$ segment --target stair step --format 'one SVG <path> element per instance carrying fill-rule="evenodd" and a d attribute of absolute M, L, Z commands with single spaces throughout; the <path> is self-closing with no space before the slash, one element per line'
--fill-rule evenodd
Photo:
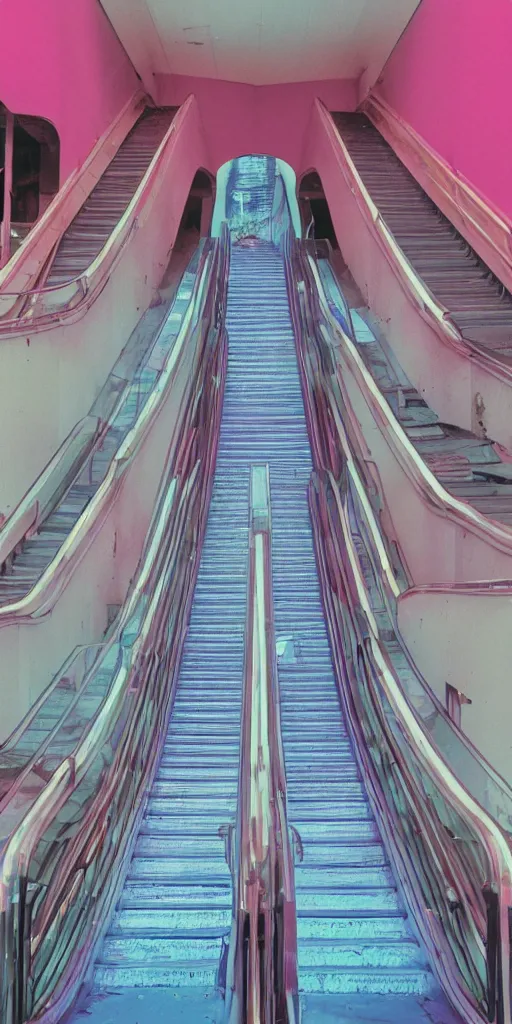
<path fill-rule="evenodd" d="M 231 882 L 228 876 L 223 882 L 197 883 L 188 882 L 171 884 L 159 879 L 152 881 L 127 879 L 121 896 L 119 905 L 121 909 L 157 909 L 161 910 L 168 909 L 182 910 L 197 909 L 222 908 L 231 913 L 232 901 Z"/>
<path fill-rule="evenodd" d="M 219 959 L 196 964 L 191 961 L 180 964 L 176 963 L 171 967 L 155 964 L 131 964 L 127 966 L 96 966 L 94 973 L 94 990 L 98 992 L 137 988 L 153 989 L 158 988 L 181 990 L 188 987 L 210 989 L 216 986 L 219 966 Z"/>
<path fill-rule="evenodd" d="M 304 912 L 297 914 L 297 933 L 299 945 L 305 940 L 312 939 L 338 939 L 359 940 L 388 939 L 392 941 L 409 938 L 408 926 L 405 915 L 394 912 L 361 913 L 355 915 L 354 911 L 341 912 L 337 915 L 327 913 L 322 917 L 316 911 Z"/>
<path fill-rule="evenodd" d="M 371 968 L 370 970 L 349 968 L 333 968 L 320 966 L 300 971 L 299 990 L 304 993 L 347 994 L 363 993 L 413 995 L 428 995 L 434 988 L 432 976 L 428 970 L 415 968 Z"/>
<path fill-rule="evenodd" d="M 342 938 L 310 938 L 301 940 L 298 949 L 298 958 L 299 976 L 303 970 L 315 967 L 354 968 L 358 969 L 379 968 L 395 969 L 417 967 L 426 968 L 418 943 L 408 938 L 393 940 L 387 937 L 381 939 L 346 937 Z"/>
<path fill-rule="evenodd" d="M 112 935 L 122 934 L 155 937 L 160 936 L 168 938 L 172 936 L 182 937 L 186 935 L 211 938 L 225 935 L 231 924 L 231 910 L 227 908 L 216 908 L 207 908 L 165 909 L 125 909 L 117 912 L 112 923 L 110 933 Z"/>
<path fill-rule="evenodd" d="M 147 963 L 153 965 L 170 966 L 176 963 L 183 965 L 188 962 L 198 965 L 205 961 L 213 962 L 220 957 L 222 943 L 220 938 L 186 936 L 182 938 L 150 937 L 123 935 L 107 935 L 102 949 L 100 961 L 101 965 L 115 965 L 120 961 L 123 967 L 130 963 L 142 966 Z"/>
<path fill-rule="evenodd" d="M 393 877 L 389 868 L 383 865 L 358 866 L 357 864 L 342 864 L 338 866 L 332 867 L 323 863 L 317 864 L 310 864 L 306 862 L 297 866 L 295 874 L 296 891 L 298 894 L 302 890 L 328 890 L 335 897 L 338 892 L 359 887 L 364 889 L 379 888 L 388 888 L 394 885 Z"/>

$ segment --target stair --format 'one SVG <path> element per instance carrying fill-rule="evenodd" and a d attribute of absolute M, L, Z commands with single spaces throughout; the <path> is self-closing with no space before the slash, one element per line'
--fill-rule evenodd
<path fill-rule="evenodd" d="M 176 113 L 176 108 L 151 109 L 147 108 L 131 130 L 87 200 L 62 237 L 45 283 L 45 287 L 56 286 L 81 275 L 100 253 L 128 206 L 143 178 Z"/>
<path fill-rule="evenodd" d="M 243 675 L 248 545 L 249 465 L 234 478 L 230 434 L 240 398 L 232 379 L 230 362 L 214 487 L 192 611 L 181 667 L 177 692 L 163 752 L 122 895 L 95 970 L 95 989 L 159 988 L 175 992 L 199 990 L 211 998 L 217 984 L 220 962 L 230 932 L 232 911 L 232 884 L 218 827 L 235 820 L 238 781 L 240 721 Z"/>
<path fill-rule="evenodd" d="M 229 364 L 215 481 L 201 563 L 175 700 L 163 752 L 121 896 L 95 968 L 95 992 L 160 989 L 165 1000 L 199 991 L 212 999 L 231 924 L 231 881 L 218 828 L 234 818 L 236 808 L 246 603 L 250 465 L 261 460 L 270 464 L 273 529 L 273 575 L 283 734 L 288 784 L 290 821 L 298 828 L 304 845 L 304 862 L 296 868 L 300 987 L 303 993 L 426 993 L 431 987 L 431 976 L 419 946 L 411 934 L 369 805 L 340 710 L 320 601 L 306 493 L 311 464 L 282 259 L 272 244 L 261 242 L 254 248 L 233 247 L 228 298 Z M 139 1023 L 150 1024 L 141 1004 Z"/>
<path fill-rule="evenodd" d="M 288 813 L 304 844 L 304 862 L 296 867 L 299 952 L 299 984 L 302 992 L 338 992 L 425 993 L 431 986 L 431 976 L 422 953 L 409 928 L 370 808 L 343 720 L 333 673 L 318 584 L 307 500 L 307 487 L 312 467 L 282 261 L 276 250 L 262 244 L 255 250 L 233 250 L 228 311 L 230 346 L 229 385 L 238 387 L 240 413 L 230 435 L 233 452 L 233 478 L 240 474 L 244 460 L 270 462 L 275 620 L 279 662 L 283 738 L 288 785 Z"/>

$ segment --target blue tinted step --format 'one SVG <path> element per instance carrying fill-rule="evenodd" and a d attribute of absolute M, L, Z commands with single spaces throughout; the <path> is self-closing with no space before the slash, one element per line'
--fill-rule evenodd
<path fill-rule="evenodd" d="M 218 970 L 218 960 L 196 964 L 191 962 L 181 965 L 177 964 L 172 967 L 160 965 L 132 965 L 119 967 L 113 966 L 99 966 L 95 968 L 94 977 L 94 989 L 98 991 L 134 988 L 156 988 L 179 989 L 190 987 L 212 988 L 216 985 Z"/>
<path fill-rule="evenodd" d="M 318 968 L 310 970 L 302 970 L 299 979 L 299 991 L 307 993 L 376 993 L 381 994 L 426 995 L 433 990 L 433 977 L 427 969 L 410 968 L 358 970 L 351 968 Z"/>
<path fill-rule="evenodd" d="M 298 947 L 298 956 L 299 974 L 303 969 L 315 967 L 397 969 L 395 968 L 425 967 L 424 959 L 417 943 L 407 938 L 399 940 L 392 940 L 388 938 L 330 938 L 311 938 L 300 941 Z"/>
<path fill-rule="evenodd" d="M 165 909 L 216 908 L 223 908 L 230 912 L 232 905 L 231 883 L 229 877 L 221 883 L 201 884 L 197 883 L 167 884 L 161 880 L 153 881 L 135 881 L 128 879 L 124 887 L 119 904 L 120 908 L 157 909 L 161 910 Z"/>

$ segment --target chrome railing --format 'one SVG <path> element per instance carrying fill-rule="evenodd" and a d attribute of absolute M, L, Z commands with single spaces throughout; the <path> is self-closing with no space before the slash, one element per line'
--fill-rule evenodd
<path fill-rule="evenodd" d="M 138 353 L 127 355 L 122 353 L 88 415 L 76 424 L 50 461 L 0 528 L 0 574 L 11 572 L 16 557 L 23 549 L 25 542 L 38 532 L 46 519 L 50 516 L 73 482 L 99 487 L 108 472 L 109 466 L 123 439 L 133 427 L 156 386 L 164 364 L 162 357 L 160 370 L 148 369 L 153 352 L 159 347 L 170 358 L 177 335 L 177 327 L 173 333 L 165 319 L 138 366 L 131 366 Z M 211 242 L 192 257 L 189 265 L 194 267 L 195 278 L 189 301 L 189 310 L 193 310 L 202 300 L 205 270 L 211 254 Z M 134 373 L 130 380 L 130 369 Z"/>

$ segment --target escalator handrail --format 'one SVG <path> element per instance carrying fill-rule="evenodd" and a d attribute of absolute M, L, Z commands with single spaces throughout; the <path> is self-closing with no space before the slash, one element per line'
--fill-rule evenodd
<path fill-rule="evenodd" d="M 111 407 L 106 417 L 95 415 L 93 411 L 98 405 L 97 398 L 88 415 L 77 423 L 0 528 L 0 572 L 5 570 L 5 564 L 14 551 L 22 548 L 24 542 L 36 534 L 76 479 L 83 471 L 87 462 L 102 444 L 108 432 L 115 424 L 116 416 L 133 386 L 132 380 L 117 377 L 117 382 L 125 385 L 121 388 L 112 388 Z M 201 251 L 188 307 L 193 309 L 199 300 L 203 272 L 209 252 L 209 245 L 205 245 Z M 157 332 L 145 357 L 146 362 L 166 328 L 166 317 Z M 139 416 L 139 406 L 142 386 L 140 383 L 137 392 L 137 412 L 135 422 L 130 430 L 136 427 Z M 106 383 L 115 379 L 115 366 Z M 165 366 L 159 372 L 155 386 L 164 370 Z M 179 334 L 175 341 L 176 345 L 181 344 Z M 173 353 L 170 349 L 168 357 Z"/>
<path fill-rule="evenodd" d="M 364 514 L 372 539 L 376 556 L 381 566 L 380 581 L 382 585 L 382 590 L 391 611 L 400 593 L 388 561 L 383 564 L 383 543 L 370 502 L 366 501 L 364 508 Z M 430 688 L 428 683 L 424 681 L 433 699 L 437 702 L 440 713 L 446 718 L 447 726 L 455 732 L 460 734 L 461 739 L 471 753 L 493 780 L 497 780 L 512 800 L 512 787 L 499 774 L 481 753 L 474 746 L 469 738 L 457 728 L 444 707 Z M 337 321 L 331 316 L 326 297 L 322 292 L 319 279 L 316 275 L 309 280 L 312 300 L 315 306 L 315 316 L 319 325 L 322 321 L 326 323 L 330 332 L 341 335 L 343 340 L 348 340 Z M 349 432 L 340 420 L 338 435 L 350 475 L 354 480 L 359 494 L 364 498 L 364 487 L 358 476 L 356 461 L 353 454 L 353 440 L 349 439 Z M 453 589 L 465 591 L 473 585 L 469 584 L 454 584 L 438 585 L 434 588 L 442 592 L 449 592 Z M 494 581 L 490 586 L 502 586 L 508 589 L 508 581 Z M 306 275 L 308 271 L 307 265 L 303 260 L 302 267 Z M 332 399 L 333 412 L 336 405 L 336 400 Z M 395 612 L 394 623 L 398 628 Z M 423 679 L 418 672 L 418 679 Z"/>
<path fill-rule="evenodd" d="M 251 467 L 251 497 L 244 683 L 237 813 L 234 847 L 232 854 L 233 890 L 233 920 L 229 952 L 225 1020 L 231 1024 L 298 1024 L 297 944 L 293 852 L 287 817 L 285 765 L 280 723 L 271 562 L 271 503 L 268 465 Z"/>
<path fill-rule="evenodd" d="M 31 728 L 42 706 L 52 695 L 58 686 L 64 674 L 68 674 L 71 664 L 68 658 L 39 699 L 29 710 L 21 723 L 0 747 L 2 753 L 9 753 L 12 761 L 16 755 L 16 747 Z M 46 738 L 44 743 L 34 751 L 31 757 L 24 763 L 22 757 L 18 776 L 12 768 L 10 771 L 11 781 L 10 790 L 4 790 L 1 802 L 3 808 L 9 799 L 13 799 L 24 778 L 28 778 L 40 759 L 48 742 Z M 139 584 L 133 588 L 126 600 L 123 613 L 113 636 L 102 645 L 102 662 L 107 658 L 125 624 L 134 613 L 135 606 L 139 598 L 138 589 L 147 582 L 143 570 L 139 577 Z M 188 324 L 204 313 L 206 304 L 204 300 L 204 273 L 207 267 L 208 258 L 206 250 L 200 263 L 190 303 L 191 314 Z M 48 740 L 60 731 L 73 711 L 74 702 L 64 712 L 56 723 Z M 77 694 L 77 700 L 98 667 L 97 663 L 91 671 L 87 673 Z M 189 332 L 186 328 L 187 321 L 184 322 L 183 348 L 187 348 L 186 343 Z M 211 256 L 213 267 L 210 273 L 215 274 L 215 252 Z"/>
<path fill-rule="evenodd" d="M 144 406 L 113 457 L 104 478 L 82 514 L 66 537 L 54 558 L 32 589 L 26 596 L 10 604 L 0 606 L 0 627 L 28 615 L 33 615 L 42 605 L 46 608 L 54 602 L 74 570 L 77 552 L 88 542 L 93 525 L 110 505 L 114 499 L 123 477 L 159 414 L 163 402 L 174 377 L 188 349 L 187 341 L 191 324 L 196 316 L 201 316 L 201 310 L 208 296 L 205 283 L 210 272 L 207 262 L 209 251 L 206 247 L 201 265 L 202 271 L 197 277 L 194 286 L 194 302 L 190 301 L 175 343 L 169 352 L 157 381 Z"/>
<path fill-rule="evenodd" d="M 364 464 L 361 460 L 355 460 L 352 453 L 357 449 L 359 438 L 356 432 L 351 429 L 351 411 L 345 408 L 346 416 L 338 425 L 338 434 L 349 472 L 358 495 L 367 535 L 367 544 L 377 584 L 383 601 L 392 620 L 394 629 L 406 654 L 408 649 L 402 640 L 397 613 L 397 602 L 411 593 L 451 593 L 455 592 L 467 594 L 494 593 L 512 594 L 512 581 L 505 580 L 481 581 L 473 583 L 453 583 L 410 586 L 404 592 L 398 585 L 387 554 L 385 541 L 378 525 L 374 509 L 366 494 L 362 472 Z M 493 782 L 499 786 L 506 800 L 512 804 L 512 787 L 496 770 L 474 745 L 467 735 L 460 730 L 449 716 L 446 708 L 411 660 L 416 677 L 441 716 L 449 721 L 449 728 L 458 735 L 471 757 L 475 759 Z M 319 301 L 319 313 L 326 317 L 328 309 L 331 327 L 333 323 L 330 304 L 314 268 L 310 263 L 313 272 Z M 372 472 L 372 484 L 377 483 L 378 503 L 383 505 L 382 488 L 378 483 L 378 473 Z M 333 415 L 338 416 L 335 403 L 332 399 Z M 350 307 L 340 292 L 345 308 Z M 490 807 L 484 807 L 486 811 L 493 817 Z M 304 250 L 311 256 L 307 243 Z M 411 706 L 414 715 L 416 710 Z M 350 340 L 355 341 L 355 335 Z"/>
<path fill-rule="evenodd" d="M 502 983 L 499 997 L 505 1010 L 510 1006 L 510 938 L 508 932 L 508 910 L 511 902 L 510 881 L 512 874 L 512 853 L 508 837 L 487 812 L 468 793 L 444 760 L 417 718 L 380 648 L 377 638 L 371 628 L 371 618 L 365 617 L 365 629 L 360 636 L 359 642 L 378 671 L 378 677 L 396 714 L 400 729 L 408 738 L 409 748 L 420 751 L 425 770 L 430 773 L 451 805 L 457 808 L 463 820 L 469 819 L 477 832 L 485 849 L 489 864 L 494 865 L 494 878 L 499 896 L 500 908 L 500 963 Z M 317 281 L 313 275 L 303 247 L 289 237 L 287 248 L 287 272 L 298 351 L 303 390 L 311 387 L 303 362 L 304 342 L 305 337 L 320 352 L 329 346 L 328 340 L 334 331 L 342 333 L 338 324 L 330 317 L 327 302 L 320 300 L 317 289 Z M 315 442 L 318 403 L 329 397 L 333 385 L 327 369 L 314 375 L 315 397 L 305 393 L 305 404 L 315 467 L 320 474 L 329 471 L 329 456 L 324 457 L 321 445 Z M 364 609 L 363 586 L 356 569 L 357 556 L 354 551 L 350 560 L 351 572 L 356 588 L 358 609 Z M 300 287 L 305 303 L 309 305 L 309 318 L 303 322 L 304 311 L 297 298 Z M 340 489 L 334 476 L 330 482 L 335 494 Z M 354 618 L 355 629 L 359 632 L 360 610 Z M 373 690 L 374 701 L 379 701 L 378 690 Z M 493 1010 L 489 1020 L 496 1019 Z M 344 540 L 348 544 L 348 533 Z"/>
<path fill-rule="evenodd" d="M 154 202 L 156 192 L 173 154 L 176 143 L 195 101 L 192 94 L 178 109 L 166 133 L 128 205 L 102 249 L 85 271 L 70 280 L 54 285 L 44 285 L 14 293 L 4 291 L 0 292 L 0 300 L 12 298 L 13 303 L 20 306 L 18 313 L 13 316 L 8 312 L 0 315 L 0 334 L 11 334 L 17 330 L 26 330 L 29 323 L 32 331 L 57 315 L 61 317 L 69 313 L 75 316 L 84 305 L 88 306 L 103 287 L 120 260 L 133 234 L 137 230 L 140 219 Z M 48 309 L 44 309 L 44 302 L 54 295 L 57 301 Z"/>
<path fill-rule="evenodd" d="M 130 839 L 143 811 L 145 795 L 160 752 L 189 613 L 212 486 L 227 360 L 227 338 L 219 310 L 224 309 L 229 249 L 225 231 L 216 249 L 207 294 L 198 322 L 189 329 L 200 333 L 200 354 L 193 388 L 162 483 L 141 560 L 143 578 L 136 576 L 140 610 L 138 630 L 123 651 L 122 664 L 106 696 L 77 747 L 65 758 L 0 853 L 0 944 L 5 943 L 0 958 L 0 1006 L 3 1024 L 16 1024 L 31 1020 L 33 1015 L 46 1024 L 60 1020 L 75 995 L 100 939 L 103 920 L 111 909 L 131 847 Z M 73 822 L 73 799 L 79 802 L 78 832 L 55 833 L 40 846 L 49 822 L 58 822 L 61 809 L 67 805 Z M 30 967 L 42 948 L 43 966 L 49 954 L 54 956 L 53 971 L 43 970 L 38 991 L 30 983 Z M 115 862 L 117 869 L 94 883 L 84 873 Z M 112 807 L 118 803 L 124 816 L 118 827 Z M 55 864 L 48 878 L 46 864 L 52 850 Z M 86 929 L 80 895 L 88 902 Z M 127 617 L 121 616 L 116 638 L 121 641 L 120 629 Z M 60 928 L 61 942 L 56 944 L 56 933 Z M 63 944 L 62 931 L 69 921 Z M 103 762 L 108 749 L 110 761 Z"/>

